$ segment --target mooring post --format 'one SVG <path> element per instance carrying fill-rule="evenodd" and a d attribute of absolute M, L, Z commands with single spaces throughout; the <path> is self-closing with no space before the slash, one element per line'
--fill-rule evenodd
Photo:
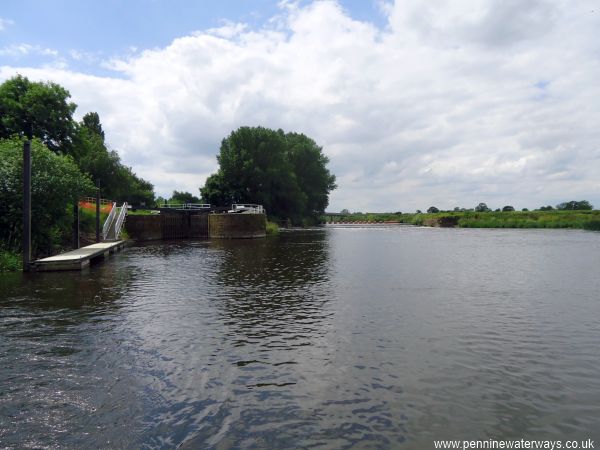
<path fill-rule="evenodd" d="M 23 148 L 23 271 L 28 272 L 30 268 L 31 256 L 31 140 L 25 140 Z"/>
<path fill-rule="evenodd" d="M 79 203 L 78 199 L 76 199 L 73 206 L 73 245 L 74 249 L 80 249 L 79 232 L 79 227 L 80 223 L 79 214 Z"/>
<path fill-rule="evenodd" d="M 96 193 L 96 243 L 100 243 L 100 182 L 98 181 Z"/>

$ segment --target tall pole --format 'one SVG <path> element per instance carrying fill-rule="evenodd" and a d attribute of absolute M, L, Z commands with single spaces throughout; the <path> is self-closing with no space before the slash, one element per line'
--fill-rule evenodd
<path fill-rule="evenodd" d="M 73 206 L 73 245 L 74 249 L 79 249 L 80 245 L 79 236 L 79 228 L 80 224 L 79 213 L 79 201 L 76 199 Z"/>
<path fill-rule="evenodd" d="M 100 241 L 100 181 L 98 180 L 97 188 L 96 193 L 96 242 L 99 243 Z"/>
<path fill-rule="evenodd" d="M 30 268 L 31 256 L 31 140 L 25 140 L 23 148 L 23 244 L 23 271 L 28 272 Z"/>

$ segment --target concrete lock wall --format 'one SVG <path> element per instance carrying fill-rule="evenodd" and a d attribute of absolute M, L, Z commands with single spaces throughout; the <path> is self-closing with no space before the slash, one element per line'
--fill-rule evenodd
<path fill-rule="evenodd" d="M 266 218 L 264 214 L 211 214 L 209 217 L 209 236 L 212 238 L 251 238 L 266 237 Z"/>
<path fill-rule="evenodd" d="M 254 238 L 266 236 L 266 219 L 265 214 L 162 214 L 153 216 L 137 216 L 131 215 L 127 217 L 125 226 L 130 238 L 139 241 L 169 239 L 194 238 Z"/>

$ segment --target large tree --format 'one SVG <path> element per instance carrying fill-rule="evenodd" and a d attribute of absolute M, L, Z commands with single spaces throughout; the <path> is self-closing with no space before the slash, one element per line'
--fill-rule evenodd
<path fill-rule="evenodd" d="M 75 104 L 69 101 L 70 93 L 58 84 L 50 82 L 33 82 L 22 76 L 18 75 L 0 84 L 0 138 L 8 138 L 12 136 L 25 137 L 37 137 L 50 149 L 55 152 L 67 154 L 72 152 L 72 141 L 74 130 L 74 124 L 72 116 L 76 108 Z"/>
<path fill-rule="evenodd" d="M 219 170 L 208 178 L 201 192 L 204 201 L 223 206 L 232 203 L 255 203 L 262 204 L 270 215 L 280 218 L 290 218 L 297 222 L 309 217 L 313 217 L 323 212 L 328 203 L 328 194 L 335 187 L 335 177 L 327 170 L 328 159 L 314 141 L 303 134 L 293 133 L 286 134 L 281 130 L 273 130 L 261 127 L 241 127 L 222 141 L 218 157 Z"/>

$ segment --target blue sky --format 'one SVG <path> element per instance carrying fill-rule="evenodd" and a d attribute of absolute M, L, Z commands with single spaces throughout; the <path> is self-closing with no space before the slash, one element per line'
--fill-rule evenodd
<path fill-rule="evenodd" d="M 239 126 L 261 126 L 305 133 L 322 145 L 339 186 L 330 197 L 330 210 L 410 211 L 415 209 L 469 207 L 485 202 L 494 209 L 509 204 L 521 209 L 585 198 L 600 208 L 600 42 L 597 38 L 600 22 L 597 0 L 427 0 L 220 1 L 216 2 L 130 0 L 81 1 L 3 0 L 0 4 L 0 82 L 19 73 L 37 81 L 54 81 L 68 88 L 77 107 L 76 119 L 90 111 L 98 111 L 109 144 L 134 171 L 154 184 L 158 195 L 167 196 L 175 189 L 195 192 L 216 169 L 220 141 Z"/>
<path fill-rule="evenodd" d="M 89 56 L 78 61 L 69 58 L 70 66 L 92 73 L 107 73 L 95 63 L 96 59 L 125 56 L 139 50 L 166 46 L 176 38 L 198 31 L 222 26 L 225 22 L 241 22 L 253 27 L 261 27 L 280 11 L 279 1 L 267 0 L 221 0 L 217 1 L 195 0 L 58 0 L 54 1 L 40 0 L 3 0 L 0 9 L 0 17 L 8 21 L 5 32 L 0 35 L 0 47 L 8 47 L 26 43 L 34 47 L 55 51 L 67 57 L 74 51 Z M 342 0 L 340 5 L 354 18 L 384 25 L 385 18 L 376 0 Z M 50 60 L 53 56 L 49 51 L 47 55 L 32 52 L 28 55 L 4 55 L 4 59 L 20 63 L 42 64 Z"/>

